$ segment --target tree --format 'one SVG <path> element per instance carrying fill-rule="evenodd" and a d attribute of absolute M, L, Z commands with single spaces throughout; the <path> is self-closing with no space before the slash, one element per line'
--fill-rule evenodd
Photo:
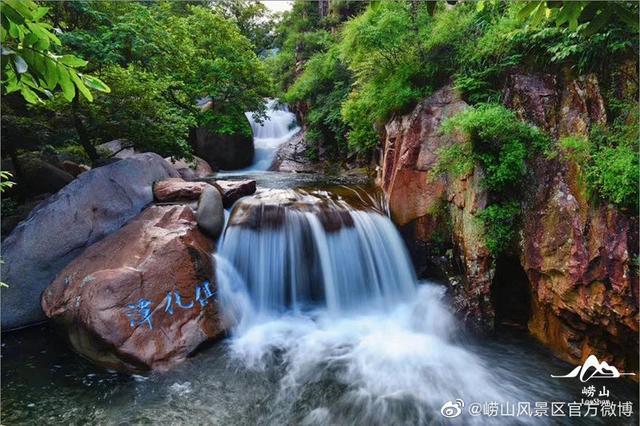
<path fill-rule="evenodd" d="M 4 0 L 0 5 L 1 22 L 0 37 L 2 44 L 2 89 L 4 95 L 18 91 L 27 102 L 34 104 L 42 101 L 44 96 L 51 97 L 54 90 L 60 89 L 66 101 L 72 101 L 78 91 L 89 101 L 94 100 L 90 89 L 108 93 L 111 89 L 95 76 L 79 73 L 79 69 L 86 66 L 88 62 L 73 55 L 58 55 L 54 53 L 54 46 L 61 47 L 61 41 L 53 32 L 53 27 L 49 23 L 42 21 L 49 9 L 45 7 L 40 7 L 32 0 Z"/>

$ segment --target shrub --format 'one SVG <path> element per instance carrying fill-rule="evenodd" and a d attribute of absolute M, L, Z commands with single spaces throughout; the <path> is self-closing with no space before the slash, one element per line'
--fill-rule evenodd
<path fill-rule="evenodd" d="M 473 158 L 483 167 L 485 174 L 484 183 L 489 191 L 497 193 L 515 191 L 519 189 L 527 171 L 526 161 L 535 152 L 539 151 L 548 144 L 548 139 L 540 130 L 519 120 L 513 112 L 500 105 L 486 104 L 462 112 L 446 121 L 443 126 L 445 132 L 461 131 L 468 136 Z M 458 161 L 464 163 L 469 161 L 467 157 L 461 155 Z M 453 164 L 453 168 L 461 166 Z"/>
<path fill-rule="evenodd" d="M 484 104 L 461 112 L 447 120 L 443 125 L 444 133 L 461 132 L 467 135 L 467 140 L 440 151 L 440 157 L 435 169 L 438 173 L 445 172 L 457 175 L 469 173 L 476 162 L 484 171 L 483 185 L 488 189 L 490 204 L 477 215 L 484 225 L 487 246 L 494 256 L 502 254 L 511 246 L 517 229 L 520 216 L 520 206 L 519 201 L 528 171 L 528 160 L 549 147 L 549 139 L 537 128 L 519 120 L 513 112 L 500 105 Z"/>
<path fill-rule="evenodd" d="M 478 217 L 483 225 L 485 233 L 487 247 L 494 256 L 504 253 L 512 246 L 519 222 L 521 213 L 521 208 L 518 202 L 514 201 L 491 205 L 479 212 Z"/>

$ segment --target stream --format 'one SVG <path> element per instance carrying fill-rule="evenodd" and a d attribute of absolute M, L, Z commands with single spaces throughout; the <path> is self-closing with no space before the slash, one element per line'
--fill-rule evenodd
<path fill-rule="evenodd" d="M 547 415 L 516 415 L 520 406 L 557 402 L 568 403 L 588 398 L 581 393 L 586 385 L 607 389 L 611 401 L 638 401 L 638 388 L 632 381 L 595 379 L 586 384 L 577 379 L 557 379 L 550 376 L 566 374 L 574 367 L 558 359 L 523 331 L 504 328 L 491 337 L 474 337 L 466 334 L 448 309 L 443 283 L 418 280 L 400 235 L 388 217 L 382 194 L 364 179 L 266 172 L 278 146 L 298 131 L 289 112 L 268 106 L 273 121 L 263 133 L 254 127 L 256 138 L 256 159 L 253 168 L 233 174 L 225 173 L 225 179 L 256 178 L 260 191 L 234 204 L 216 254 L 218 297 L 226 318 L 234 324 L 226 339 L 207 345 L 171 372 L 128 375 L 96 367 L 70 350 L 50 324 L 8 334 L 2 338 L 2 424 L 116 424 L 313 425 L 516 424 L 638 424 L 638 417 L 552 417 L 550 407 Z M 497 413 L 514 406 L 513 416 L 470 416 L 468 408 L 473 404 L 496 406 Z M 441 415 L 444 403 L 464 400 L 462 415 L 452 419 Z"/>

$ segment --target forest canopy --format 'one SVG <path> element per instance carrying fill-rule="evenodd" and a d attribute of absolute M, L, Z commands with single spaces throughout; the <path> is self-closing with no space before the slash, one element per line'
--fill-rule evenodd
<path fill-rule="evenodd" d="M 289 104 L 304 123 L 308 156 L 339 159 L 354 155 L 370 159 L 378 146 L 383 126 L 390 118 L 409 111 L 421 100 L 444 85 L 452 84 L 470 105 L 489 112 L 502 105 L 505 79 L 514 70 L 580 75 L 595 73 L 600 83 L 607 110 L 607 126 L 593 130 L 580 149 L 591 192 L 622 206 L 634 207 L 637 196 L 637 156 L 636 94 L 624 90 L 620 71 L 624 63 L 635 58 L 638 51 L 638 2 L 519 2 L 492 0 L 450 2 L 440 1 L 294 1 L 291 10 L 275 17 L 262 3 L 253 0 L 121 2 L 91 0 L 43 3 L 8 0 L 3 5 L 2 99 L 3 153 L 15 158 L 25 150 L 68 152 L 86 162 L 95 162 L 102 155 L 94 147 L 114 139 L 126 139 L 139 150 L 156 152 L 164 156 L 190 157 L 189 135 L 197 125 L 221 134 L 247 134 L 251 131 L 243 113 L 254 110 L 258 119 L 264 111 L 264 99 L 271 96 Z M 555 151 L 565 156 L 575 151 L 576 138 L 558 144 Z M 54 68 L 25 52 L 38 49 L 57 62 Z"/>
<path fill-rule="evenodd" d="M 189 131 L 197 125 L 206 125 L 213 131 L 225 134 L 250 131 L 243 112 L 263 110 L 263 98 L 271 94 L 271 83 L 252 36 L 266 11 L 256 2 L 247 1 L 234 3 L 236 16 L 228 10 L 229 2 L 212 5 L 202 2 L 116 2 L 92 1 L 33 3 L 12 0 L 3 4 L 3 10 L 22 10 L 28 5 L 33 6 L 34 21 L 23 22 L 29 33 L 18 34 L 16 22 L 22 22 L 16 14 L 3 14 L 3 37 L 13 40 L 13 33 L 20 37 L 15 39 L 25 59 L 31 48 L 26 44 L 32 33 L 41 37 L 34 46 L 45 48 L 50 58 L 56 58 L 62 73 L 69 72 L 72 85 L 61 78 L 56 82 L 46 73 L 32 85 L 21 60 L 10 57 L 11 53 L 3 47 L 3 118 L 3 152 L 51 146 L 58 150 L 80 144 L 91 162 L 98 159 L 95 145 L 115 139 L 127 139 L 139 150 L 180 157 L 190 156 Z M 210 99 L 210 108 L 199 108 L 196 103 L 203 99 Z M 17 91 L 13 86 L 16 74 L 25 82 Z M 83 94 L 82 98 L 71 96 L 75 88 Z M 9 29 L 5 35 L 5 22 Z"/>

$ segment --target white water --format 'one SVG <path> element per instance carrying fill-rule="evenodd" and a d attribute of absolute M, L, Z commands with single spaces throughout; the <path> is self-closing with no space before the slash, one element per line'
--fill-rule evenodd
<path fill-rule="evenodd" d="M 335 399 L 322 402 L 313 400 L 304 415 L 303 424 L 420 424 L 443 420 L 439 410 L 446 401 L 462 398 L 466 401 L 527 401 L 527 397 L 512 384 L 498 382 L 487 365 L 456 341 L 457 325 L 442 301 L 443 288 L 430 284 L 418 284 L 402 241 L 391 221 L 377 211 L 352 209 L 344 202 L 324 199 L 320 193 L 311 194 L 289 191 L 285 194 L 276 194 L 274 202 L 258 199 L 242 201 L 234 210 L 217 255 L 221 305 L 227 307 L 227 318 L 236 324 L 230 346 L 231 355 L 248 369 L 266 372 L 283 368 L 278 401 L 281 418 L 272 418 L 271 422 L 289 421 L 315 387 L 339 386 Z M 325 226 L 328 213 L 338 213 L 340 228 Z M 465 422 L 486 421 L 486 417 L 464 417 Z"/>
<path fill-rule="evenodd" d="M 245 172 L 265 171 L 269 169 L 273 161 L 278 148 L 301 130 L 297 124 L 295 115 L 289 111 L 286 105 L 278 105 L 276 100 L 272 99 L 267 101 L 266 119 L 261 123 L 256 122 L 253 117 L 253 112 L 244 113 L 251 124 L 254 140 L 255 153 L 253 164 L 249 167 L 238 171 L 234 171 L 234 174 Z"/>

